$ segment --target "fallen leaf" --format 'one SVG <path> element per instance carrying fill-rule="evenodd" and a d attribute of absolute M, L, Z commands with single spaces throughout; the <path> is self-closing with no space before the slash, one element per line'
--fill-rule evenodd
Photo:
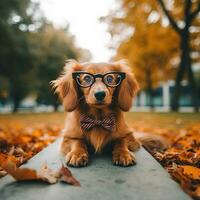
<path fill-rule="evenodd" d="M 48 167 L 46 164 L 44 164 L 37 173 L 38 178 L 42 180 L 51 184 L 53 184 L 57 182 L 59 177 L 60 177 L 60 176 L 59 172 L 56 172 L 49 168 Z"/>
<path fill-rule="evenodd" d="M 7 161 L 2 164 L 2 169 L 10 175 L 17 181 L 32 181 L 36 180 L 36 181 L 40 180 L 47 183 L 54 184 L 58 182 L 58 180 L 76 186 L 80 186 L 80 185 L 79 181 L 76 180 L 69 169 L 63 165 L 59 171 L 55 171 L 49 168 L 48 168 L 47 164 L 42 165 L 42 166 L 38 171 L 34 169 L 26 168 L 17 168 L 16 164 L 10 159 L 7 160 Z"/>
<path fill-rule="evenodd" d="M 190 178 L 195 181 L 195 180 L 200 182 L 200 170 L 199 168 L 187 165 L 188 166 L 180 166 L 178 167 L 182 169 L 183 176 L 184 175 Z"/>
<path fill-rule="evenodd" d="M 13 162 L 9 159 L 2 165 L 2 168 L 16 180 L 18 181 L 29 180 L 37 180 L 38 178 L 36 170 L 34 170 L 26 168 L 17 168 L 15 163 Z"/>
<path fill-rule="evenodd" d="M 17 168 L 15 163 L 8 159 L 2 166 L 3 169 L 16 180 L 19 181 L 26 181 L 41 180 L 48 183 L 53 184 L 57 182 L 59 177 L 59 173 L 57 172 L 55 172 L 49 168 L 48 168 L 46 164 L 41 167 L 39 171 L 35 170 L 36 169 L 22 168 Z"/>
<path fill-rule="evenodd" d="M 176 181 L 180 183 L 180 184 L 183 189 L 184 190 L 195 199 L 200 199 L 200 180 L 199 182 L 200 169 L 192 166 L 184 166 L 173 164 L 171 168 L 168 169 L 168 170 L 172 176 Z"/>
<path fill-rule="evenodd" d="M 60 176 L 60 181 L 65 182 L 72 185 L 76 186 L 80 186 L 80 182 L 74 178 L 74 177 L 69 169 L 63 165 L 62 166 L 60 170 L 60 172 L 61 178 Z"/>

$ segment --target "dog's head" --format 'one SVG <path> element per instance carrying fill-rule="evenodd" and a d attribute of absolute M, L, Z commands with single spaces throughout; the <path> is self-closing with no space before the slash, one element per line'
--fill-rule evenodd
<path fill-rule="evenodd" d="M 52 81 L 53 86 L 56 90 L 63 102 L 66 111 L 70 112 L 76 109 L 80 102 L 84 99 L 85 103 L 91 107 L 100 108 L 98 109 L 104 108 L 110 106 L 113 102 L 118 105 L 120 109 L 124 111 L 128 111 L 131 107 L 133 98 L 136 93 L 139 89 L 138 84 L 135 78 L 127 64 L 123 61 L 112 63 L 92 63 L 80 64 L 74 60 L 70 60 L 66 65 L 63 75 L 54 81 Z"/>

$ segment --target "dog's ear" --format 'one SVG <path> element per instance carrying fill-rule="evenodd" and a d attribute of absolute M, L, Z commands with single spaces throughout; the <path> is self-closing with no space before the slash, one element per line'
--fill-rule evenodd
<path fill-rule="evenodd" d="M 137 81 L 134 76 L 134 75 L 131 71 L 130 67 L 128 66 L 127 62 L 123 61 L 118 61 L 117 64 L 119 64 L 120 68 L 121 71 L 126 73 L 126 78 L 124 79 L 119 87 L 118 96 L 118 102 L 120 109 L 126 112 L 127 111 L 131 108 L 133 101 L 134 96 L 135 96 L 139 89 L 139 86 Z"/>
<path fill-rule="evenodd" d="M 59 96 L 62 101 L 64 107 L 67 112 L 71 112 L 71 111 L 75 110 L 78 104 L 78 100 L 77 87 L 75 82 L 72 78 L 72 73 L 79 64 L 74 60 L 69 60 L 71 61 L 67 61 L 66 65 L 65 65 L 63 74 L 57 79 L 51 82 L 52 85 L 55 90 L 55 91 Z"/>

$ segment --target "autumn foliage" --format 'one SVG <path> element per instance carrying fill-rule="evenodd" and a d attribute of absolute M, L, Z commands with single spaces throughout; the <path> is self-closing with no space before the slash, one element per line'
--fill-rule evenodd
<path fill-rule="evenodd" d="M 101 17 L 108 24 L 110 33 L 112 37 L 110 44 L 111 47 L 116 50 L 115 59 L 123 58 L 127 59 L 132 66 L 137 79 L 140 83 L 141 87 L 147 91 L 150 98 L 153 98 L 153 94 L 152 90 L 167 80 L 175 80 L 175 86 L 171 106 L 172 110 L 177 110 L 179 105 L 179 100 L 181 92 L 181 80 L 187 80 L 190 87 L 190 93 L 193 105 L 196 111 L 198 108 L 198 86 L 195 74 L 193 71 L 194 64 L 199 62 L 199 42 L 200 33 L 199 29 L 200 23 L 200 4 L 199 0 L 173 0 L 169 1 L 165 0 L 120 0 L 118 8 L 113 9 L 107 17 Z"/>
<path fill-rule="evenodd" d="M 156 145 L 155 148 L 151 148 L 146 147 L 149 152 L 164 166 L 171 175 L 173 179 L 177 181 L 185 191 L 195 199 L 200 199 L 200 124 L 195 124 L 197 125 L 190 126 L 182 131 L 182 133 L 176 134 L 171 133 L 171 135 L 169 130 L 159 129 L 155 130 L 153 135 L 157 135 L 162 137 L 165 141 L 165 143 L 168 138 L 168 145 L 166 150 L 158 149 Z"/>
<path fill-rule="evenodd" d="M 173 179 L 180 183 L 182 188 L 195 199 L 200 199 L 200 131 L 199 116 L 190 114 L 167 114 L 145 113 L 128 113 L 126 116 L 127 121 L 135 130 L 136 137 L 141 139 L 144 136 L 150 136 L 150 138 L 159 138 L 162 144 L 165 144 L 164 148 L 160 148 L 160 146 L 155 146 L 153 142 L 149 149 L 146 145 L 145 147 L 163 166 L 171 175 Z M 45 160 L 40 170 L 28 169 L 23 167 L 19 171 L 17 167 L 26 161 L 56 139 L 60 134 L 60 132 L 64 124 L 65 114 L 54 114 L 45 115 L 44 114 L 34 115 L 10 116 L 4 117 L 0 116 L 0 176 L 4 176 L 7 172 L 14 177 L 17 181 L 24 180 L 30 181 L 39 180 L 51 183 L 55 183 L 59 181 L 63 181 L 73 185 L 79 185 L 80 183 L 76 180 L 68 169 L 63 166 L 55 172 L 50 169 L 45 164 Z"/>
<path fill-rule="evenodd" d="M 154 155 L 158 160 L 168 171 L 172 176 L 172 177 L 180 183 L 182 188 L 188 193 L 195 198 L 200 198 L 200 124 L 197 125 L 186 130 L 187 132 L 185 135 L 176 140 L 168 150 L 163 153 L 155 153 Z"/>
<path fill-rule="evenodd" d="M 1 164 L 6 160 L 9 158 L 15 163 L 16 163 L 18 167 L 20 165 L 25 162 L 36 154 L 49 144 L 53 142 L 56 139 L 60 132 L 60 127 L 52 125 L 53 126 L 43 125 L 39 125 L 34 127 L 30 127 L 23 125 L 25 124 L 11 123 L 7 123 L 9 124 L 0 127 L 0 164 Z M 0 176 L 4 175 L 5 171 L 0 167 Z"/>

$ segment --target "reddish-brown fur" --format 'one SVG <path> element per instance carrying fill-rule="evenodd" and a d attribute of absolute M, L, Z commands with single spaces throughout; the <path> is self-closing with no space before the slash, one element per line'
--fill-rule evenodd
<path fill-rule="evenodd" d="M 126 63 L 122 62 L 110 63 L 94 63 L 80 64 L 75 61 L 69 61 L 66 65 L 63 75 L 53 82 L 54 87 L 62 100 L 65 109 L 68 113 L 64 132 L 64 137 L 61 150 L 64 153 L 67 164 L 74 166 L 85 166 L 88 162 L 88 157 L 89 157 L 87 144 L 89 143 L 94 148 L 95 152 L 101 152 L 104 147 L 109 143 L 113 144 L 112 156 L 113 164 L 126 166 L 135 164 L 135 160 L 134 156 L 131 152 L 138 148 L 139 146 L 133 135 L 132 130 L 127 125 L 125 121 L 123 112 L 127 111 L 131 108 L 133 99 L 138 89 L 138 85 L 137 82 Z M 94 74 L 99 73 L 103 74 L 110 71 L 118 71 L 126 73 L 126 77 L 118 88 L 108 88 L 98 79 L 91 88 L 79 88 L 76 83 L 72 78 L 72 72 L 76 71 L 86 71 Z M 80 126 L 80 116 L 81 112 L 90 116 L 96 119 L 101 119 L 114 113 L 116 118 L 116 131 L 110 132 L 101 127 L 95 127 L 87 132 L 83 132 Z M 95 105 L 93 94 L 95 90 L 100 87 L 103 87 L 106 91 L 105 104 L 100 106 Z"/>

